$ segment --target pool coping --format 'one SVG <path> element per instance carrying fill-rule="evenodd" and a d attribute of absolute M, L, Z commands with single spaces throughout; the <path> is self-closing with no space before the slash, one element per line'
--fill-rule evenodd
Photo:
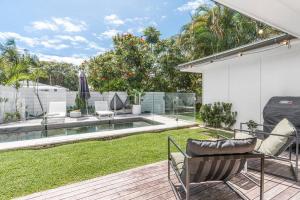
<path fill-rule="evenodd" d="M 192 127 L 198 125 L 197 123 L 183 120 L 177 120 L 164 116 L 156 115 L 158 116 L 130 116 L 133 118 L 142 118 L 146 120 L 149 120 L 161 123 L 160 125 L 156 125 L 141 127 L 116 130 L 87 133 L 73 135 L 61 136 L 57 136 L 53 137 L 36 139 L 19 141 L 0 143 L 0 151 L 14 150 L 19 149 L 25 149 L 40 148 L 58 145 L 77 142 L 81 141 L 94 140 L 106 140 L 111 139 L 148 132 L 156 132 L 173 129 L 182 128 Z M 127 118 L 130 119 L 130 117 Z"/>
<path fill-rule="evenodd" d="M 71 128 L 79 126 L 87 126 L 99 124 L 103 124 L 112 123 L 110 124 L 117 123 L 121 123 L 132 122 L 132 120 L 140 120 L 151 123 L 152 121 L 156 122 L 160 124 L 160 123 L 154 120 L 151 120 L 141 116 L 131 116 L 133 117 L 112 118 L 104 118 L 100 120 L 95 118 L 85 121 L 81 120 L 76 122 L 76 118 L 74 121 L 67 121 L 69 122 L 61 121 L 64 119 L 53 119 L 57 121 L 55 123 L 55 121 L 47 125 L 48 130 L 49 129 L 70 128 Z M 41 123 L 31 123 L 33 124 L 22 125 L 18 125 L 0 126 L 0 134 L 14 133 L 25 132 L 36 131 L 40 131 L 45 130 Z"/>

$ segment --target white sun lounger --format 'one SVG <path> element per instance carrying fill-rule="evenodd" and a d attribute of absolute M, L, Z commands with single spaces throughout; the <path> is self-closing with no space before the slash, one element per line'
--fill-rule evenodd
<path fill-rule="evenodd" d="M 96 115 L 100 116 L 99 117 L 103 116 L 107 116 L 112 117 L 114 116 L 114 112 L 110 111 L 109 109 L 108 102 L 106 101 L 95 101 L 95 111 Z"/>
<path fill-rule="evenodd" d="M 66 117 L 66 102 L 49 102 L 49 104 L 47 116 L 49 118 L 62 118 Z"/>

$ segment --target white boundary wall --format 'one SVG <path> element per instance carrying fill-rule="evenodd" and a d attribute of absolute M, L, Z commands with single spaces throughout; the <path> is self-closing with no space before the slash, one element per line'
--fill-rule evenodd
<path fill-rule="evenodd" d="M 19 94 L 18 92 L 19 100 L 18 104 L 20 108 L 22 118 L 24 121 L 26 114 L 29 115 L 36 116 L 42 114 L 42 110 L 40 104 L 36 95 L 33 88 L 24 87 L 19 89 Z M 54 90 L 50 90 L 46 91 L 39 90 L 39 96 L 41 100 L 44 110 L 47 111 L 48 109 L 49 102 L 62 101 L 66 101 L 68 107 L 75 106 L 76 91 L 67 91 L 64 89 L 58 89 Z M 165 92 L 146 92 L 142 99 L 142 112 L 147 112 L 151 113 L 154 111 L 155 114 L 165 114 Z M 2 123 L 4 118 L 5 113 L 10 113 L 15 111 L 15 99 L 16 91 L 13 87 L 1 86 L 0 84 L 0 97 L 8 98 L 8 102 L 4 104 L 5 103 L 0 103 L 0 123 Z M 110 102 L 116 93 L 124 103 L 128 96 L 126 92 L 119 91 L 103 92 L 102 94 L 98 92 L 91 92 L 91 97 L 88 101 L 89 106 L 94 105 L 94 101 L 106 101 Z M 154 104 L 152 103 L 154 99 Z"/>
<path fill-rule="evenodd" d="M 10 87 L 2 86 L 0 84 L 0 97 L 2 98 L 6 98 L 9 100 L 6 103 L 2 102 L 0 104 L 0 123 L 2 123 L 5 117 L 5 113 L 8 113 L 15 112 L 16 104 L 15 105 L 15 100 L 16 94 L 14 89 Z"/>
<path fill-rule="evenodd" d="M 33 88 L 29 88 L 25 87 L 24 88 L 20 88 L 18 94 L 16 91 L 13 87 L 3 86 L 0 85 L 0 97 L 9 99 L 7 103 L 0 103 L 0 123 L 2 123 L 4 119 L 5 115 L 5 113 L 10 113 L 15 112 L 16 108 L 16 104 L 15 99 L 16 95 L 18 95 L 18 102 L 17 102 L 21 117 L 22 120 L 25 120 L 26 112 L 30 115 L 34 115 L 35 116 L 41 114 L 42 112 L 38 99 L 35 93 Z M 39 96 L 41 100 L 44 110 L 47 111 L 48 109 L 49 102 L 54 101 L 66 101 L 66 99 L 67 93 L 65 89 L 56 89 L 58 90 L 40 91 L 39 92 Z"/>
<path fill-rule="evenodd" d="M 238 112 L 236 127 L 238 127 L 240 122 L 252 120 L 262 123 L 263 119 L 262 115 L 263 109 L 269 99 L 274 96 L 300 96 L 300 40 L 293 40 L 289 50 L 286 46 L 251 55 L 247 55 L 224 61 L 216 62 L 202 68 L 203 78 L 203 103 L 205 104 L 220 101 L 233 103 L 233 109 Z"/>
<path fill-rule="evenodd" d="M 90 92 L 91 97 L 88 100 L 88 105 L 93 106 L 95 101 L 106 101 L 110 102 L 116 93 L 117 93 L 121 100 L 124 102 L 126 101 L 127 97 L 128 96 L 126 92 L 118 91 L 114 92 L 113 91 L 109 92 L 105 92 L 101 94 L 102 93 L 96 92 Z M 76 96 L 78 92 L 74 91 L 71 91 L 66 93 L 67 106 L 75 106 L 75 102 Z"/>

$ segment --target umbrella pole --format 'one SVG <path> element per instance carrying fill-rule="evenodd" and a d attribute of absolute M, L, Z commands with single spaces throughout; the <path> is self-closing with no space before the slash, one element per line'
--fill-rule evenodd
<path fill-rule="evenodd" d="M 88 114 L 88 106 L 87 99 L 85 97 L 86 108 L 87 116 Z"/>

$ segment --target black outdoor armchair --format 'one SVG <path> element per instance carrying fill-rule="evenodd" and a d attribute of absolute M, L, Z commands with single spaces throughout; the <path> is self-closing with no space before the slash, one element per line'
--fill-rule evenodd
<path fill-rule="evenodd" d="M 251 179 L 248 179 L 253 182 L 260 187 L 260 199 L 263 200 L 264 182 L 264 155 L 259 153 L 251 152 L 242 153 L 226 154 L 219 154 L 222 150 L 216 154 L 212 154 L 207 152 L 202 155 L 197 155 L 190 153 L 187 148 L 187 152 L 183 151 L 170 136 L 168 139 L 168 179 L 173 190 L 177 198 L 180 199 L 180 195 L 176 188 L 177 186 L 172 182 L 171 177 L 171 170 L 174 170 L 175 175 L 179 182 L 179 186 L 181 186 L 186 194 L 184 199 L 189 200 L 190 198 L 190 186 L 193 184 L 199 184 L 204 182 L 215 181 L 219 181 L 223 182 L 227 185 L 242 198 L 247 199 L 241 192 L 237 190 L 231 182 L 230 184 L 230 179 L 234 176 L 240 173 L 244 167 L 247 159 L 254 158 L 259 158 L 261 162 L 260 183 L 257 183 Z M 220 140 L 222 143 L 231 142 L 231 140 Z M 175 148 L 178 152 L 171 152 L 171 148 Z M 244 177 L 249 178 L 247 175 Z"/>

